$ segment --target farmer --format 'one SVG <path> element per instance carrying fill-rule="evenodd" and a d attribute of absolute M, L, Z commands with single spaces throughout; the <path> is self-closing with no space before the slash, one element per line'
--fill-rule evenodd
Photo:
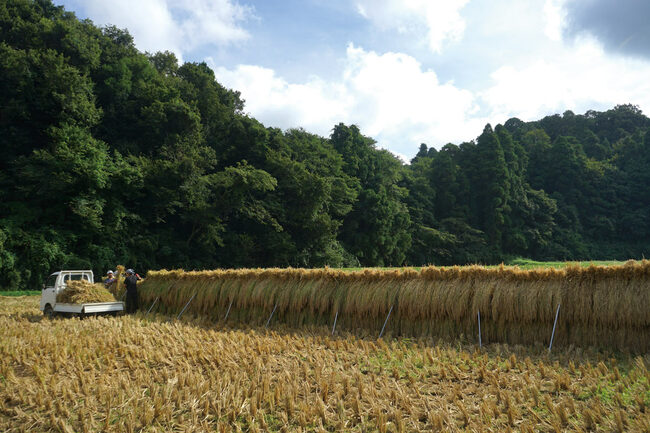
<path fill-rule="evenodd" d="M 109 270 L 106 275 L 107 275 L 107 277 L 103 282 L 106 288 L 108 289 L 116 280 L 114 277 L 114 274 L 112 270 Z"/>
<path fill-rule="evenodd" d="M 137 281 L 141 279 L 138 274 L 135 273 L 133 269 L 128 269 L 126 272 L 125 286 L 126 288 L 126 301 L 127 313 L 134 313 L 138 308 L 138 302 Z"/>

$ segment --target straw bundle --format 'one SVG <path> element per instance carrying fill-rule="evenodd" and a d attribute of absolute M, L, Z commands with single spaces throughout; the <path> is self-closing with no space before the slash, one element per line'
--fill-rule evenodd
<path fill-rule="evenodd" d="M 149 304 L 159 297 L 156 307 L 162 313 L 177 313 L 194 293 L 196 297 L 186 312 L 216 320 L 223 319 L 229 308 L 228 321 L 262 325 L 276 307 L 275 319 L 291 326 L 330 325 L 338 312 L 337 328 L 374 334 L 378 332 L 393 306 L 386 334 L 454 339 L 462 338 L 474 340 L 478 333 L 477 312 L 481 313 L 482 341 L 516 344 L 548 344 L 557 307 L 561 306 L 554 344 L 563 345 L 597 346 L 638 351 L 650 350 L 650 261 L 630 262 L 621 266 L 594 266 L 522 270 L 516 267 L 487 268 L 478 266 L 454 267 L 427 267 L 422 269 L 343 271 L 328 269 L 260 269 L 193 271 L 151 271 L 139 290 L 142 301 Z"/>
<path fill-rule="evenodd" d="M 115 298 L 104 286 L 102 283 L 91 283 L 85 280 L 81 280 L 77 281 L 68 281 L 66 284 L 66 288 L 57 294 L 57 303 L 69 303 L 76 304 L 106 302 L 114 302 Z"/>
<path fill-rule="evenodd" d="M 115 280 L 108 289 L 113 295 L 116 299 L 120 299 L 124 293 L 125 289 L 124 285 L 125 275 L 125 267 L 122 265 L 117 265 L 115 276 Z"/>

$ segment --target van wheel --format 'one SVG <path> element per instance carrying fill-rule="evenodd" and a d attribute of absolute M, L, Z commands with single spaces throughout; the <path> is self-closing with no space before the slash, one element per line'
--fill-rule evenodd
<path fill-rule="evenodd" d="M 46 318 L 51 319 L 53 318 L 54 314 L 53 308 L 49 304 L 44 307 L 43 313 Z"/>

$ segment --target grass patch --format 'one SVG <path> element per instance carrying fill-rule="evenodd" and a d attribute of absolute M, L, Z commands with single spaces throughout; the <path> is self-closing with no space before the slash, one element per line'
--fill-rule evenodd
<path fill-rule="evenodd" d="M 546 268 L 555 268 L 559 269 L 573 265 L 578 265 L 582 267 L 588 267 L 592 265 L 599 266 L 613 266 L 622 265 L 626 262 L 620 261 L 570 261 L 566 262 L 558 261 L 552 261 L 542 262 L 523 258 L 519 258 L 510 261 L 505 265 L 510 266 L 517 266 L 523 269 Z"/>
<path fill-rule="evenodd" d="M 570 266 L 578 265 L 582 267 L 588 267 L 592 265 L 597 266 L 619 266 L 624 264 L 624 261 L 608 260 L 578 261 L 537 261 L 525 258 L 517 258 L 504 262 L 504 266 L 516 266 L 522 269 L 551 268 L 561 269 Z M 419 272 L 423 267 L 413 267 L 407 266 L 405 267 L 362 267 L 340 268 L 340 270 L 354 272 L 368 270 L 391 270 L 400 269 L 398 270 L 410 269 Z M 501 265 L 488 265 L 476 264 L 488 268 L 494 268 Z M 446 268 L 453 267 L 453 265 L 445 266 Z M 458 265 L 461 267 L 470 265 Z"/>
<path fill-rule="evenodd" d="M 16 291 L 0 291 L 0 296 L 7 296 L 11 297 L 24 296 L 33 296 L 40 295 L 42 291 L 38 290 L 20 290 Z"/>

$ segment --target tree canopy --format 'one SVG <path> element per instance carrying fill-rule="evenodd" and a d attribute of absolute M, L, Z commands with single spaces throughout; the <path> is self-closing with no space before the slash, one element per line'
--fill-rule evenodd
<path fill-rule="evenodd" d="M 267 127 L 245 113 L 240 93 L 222 86 L 206 63 L 179 63 L 173 52 L 140 53 L 128 31 L 111 26 L 100 28 L 45 0 L 1 0 L 0 5 L 0 289 L 35 288 L 49 272 L 63 268 L 92 268 L 99 274 L 121 262 L 137 269 L 169 268 L 371 266 L 483 263 L 496 263 L 514 256 L 556 260 L 641 258 L 648 250 L 650 205 L 650 120 L 634 105 L 621 105 L 605 112 L 589 111 L 583 115 L 567 112 L 529 123 L 513 118 L 494 128 L 488 124 L 476 140 L 435 149 L 422 142 L 412 163 L 406 165 L 354 125 L 336 124 L 327 138 L 297 128 L 284 131 Z"/>

